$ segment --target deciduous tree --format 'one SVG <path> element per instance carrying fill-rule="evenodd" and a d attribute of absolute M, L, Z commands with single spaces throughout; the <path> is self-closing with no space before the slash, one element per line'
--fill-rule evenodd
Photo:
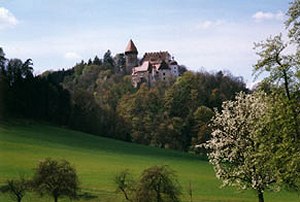
<path fill-rule="evenodd" d="M 174 171 L 167 166 L 154 166 L 144 170 L 141 176 L 136 189 L 136 201 L 139 202 L 176 202 L 180 201 L 179 197 L 181 194 L 181 189 L 177 181 Z"/>
<path fill-rule="evenodd" d="M 213 164 L 217 177 L 222 180 L 224 187 L 225 185 L 234 186 L 240 189 L 254 189 L 257 193 L 259 202 L 263 202 L 264 200 L 263 194 L 265 190 L 277 188 L 276 170 L 271 165 L 268 160 L 273 156 L 272 149 L 266 150 L 263 148 L 268 148 L 268 142 L 263 141 L 271 136 L 267 127 L 263 124 L 259 124 L 261 117 L 263 117 L 268 109 L 268 105 L 267 98 L 262 94 L 256 94 L 248 95 L 241 93 L 236 96 L 236 101 L 228 101 L 224 102 L 222 112 L 216 112 L 212 125 L 213 129 L 211 140 L 207 141 L 206 148 L 210 151 L 208 155 L 210 163 Z"/>
<path fill-rule="evenodd" d="M 259 57 L 259 59 L 254 66 L 254 73 L 257 78 L 261 73 L 268 73 L 268 75 L 264 80 L 268 83 L 273 84 L 277 84 L 278 87 L 283 87 L 284 90 L 289 100 L 291 100 L 291 93 L 297 91 L 299 86 L 299 78 L 297 78 L 297 72 L 299 71 L 299 67 L 296 63 L 300 62 L 295 59 L 295 55 L 290 54 L 290 55 L 283 53 L 289 45 L 282 40 L 282 36 L 281 34 L 274 37 L 271 37 L 266 40 L 259 43 L 255 43 L 255 48 Z"/>
<path fill-rule="evenodd" d="M 19 202 L 21 202 L 27 191 L 30 190 L 30 181 L 25 179 L 24 177 L 20 177 L 20 179 L 15 179 L 7 180 L 6 184 L 1 187 L 0 186 L 0 191 L 4 193 L 8 193 L 12 199 L 13 200 Z"/>
<path fill-rule="evenodd" d="M 130 173 L 126 170 L 121 172 L 115 176 L 115 184 L 117 185 L 117 189 L 121 191 L 124 195 L 126 200 L 134 202 L 180 202 L 181 189 L 174 171 L 165 165 L 166 166 L 153 166 L 144 170 L 139 179 L 140 180 L 134 181 Z"/>
<path fill-rule="evenodd" d="M 78 179 L 77 174 L 75 168 L 71 166 L 69 162 L 65 160 L 60 160 L 60 161 L 47 158 L 39 163 L 35 171 L 35 174 L 33 178 L 33 182 L 34 186 L 38 193 L 42 194 L 47 194 L 53 197 L 55 202 L 57 202 L 59 197 L 66 196 L 70 198 L 76 198 L 78 189 L 79 189 L 78 184 Z"/>
<path fill-rule="evenodd" d="M 128 170 L 123 170 L 115 176 L 114 181 L 117 186 L 117 191 L 119 191 L 123 193 L 127 201 L 132 201 L 132 194 L 134 193 L 135 189 L 134 185 L 135 183 L 133 179 L 133 178 Z"/>
<path fill-rule="evenodd" d="M 201 106 L 197 108 L 197 109 L 193 114 L 193 120 L 194 118 L 193 125 L 193 132 L 192 145 L 197 153 L 202 153 L 201 148 L 203 151 L 203 147 L 198 147 L 201 146 L 199 145 L 204 143 L 210 139 L 211 129 L 209 126 L 211 118 L 212 118 L 214 114 L 212 110 L 210 108 L 203 106 Z"/>

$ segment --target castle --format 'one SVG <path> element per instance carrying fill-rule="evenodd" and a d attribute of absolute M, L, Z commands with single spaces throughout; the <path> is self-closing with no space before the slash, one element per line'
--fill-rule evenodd
<path fill-rule="evenodd" d="M 138 51 L 135 45 L 132 40 L 130 40 L 125 50 L 126 67 L 126 71 L 131 73 L 133 86 L 136 87 L 140 85 L 141 83 L 145 83 L 149 86 L 153 86 L 156 81 L 164 81 L 168 82 L 172 78 L 177 78 L 179 75 L 179 68 L 178 64 L 174 59 L 167 51 L 161 52 L 153 52 L 145 53 L 143 57 L 139 63 L 138 56 Z"/>

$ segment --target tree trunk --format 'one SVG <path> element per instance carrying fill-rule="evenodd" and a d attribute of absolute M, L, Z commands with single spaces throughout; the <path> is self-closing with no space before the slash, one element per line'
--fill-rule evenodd
<path fill-rule="evenodd" d="M 121 190 L 125 196 L 126 200 L 129 201 L 130 201 L 130 200 L 125 189 L 121 188 Z"/>
<path fill-rule="evenodd" d="M 161 202 L 161 197 L 160 192 L 157 192 L 157 202 Z"/>
<path fill-rule="evenodd" d="M 54 202 L 58 202 L 58 196 L 55 195 L 54 198 Z"/>
<path fill-rule="evenodd" d="M 283 70 L 284 79 L 284 83 L 286 94 L 288 98 L 288 100 L 291 100 L 289 88 L 288 83 L 289 85 L 288 80 L 288 79 L 287 75 L 286 70 Z"/>
<path fill-rule="evenodd" d="M 161 202 L 161 198 L 160 189 L 160 185 L 159 183 L 157 189 L 155 189 L 156 193 L 156 200 L 157 202 Z"/>
<path fill-rule="evenodd" d="M 262 190 L 258 190 L 257 193 L 258 191 L 258 201 L 260 202 L 264 202 L 264 198 Z"/>

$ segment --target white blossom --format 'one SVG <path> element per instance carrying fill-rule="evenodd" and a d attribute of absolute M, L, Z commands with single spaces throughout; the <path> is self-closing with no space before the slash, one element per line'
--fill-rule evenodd
<path fill-rule="evenodd" d="M 221 112 L 216 111 L 216 115 L 213 119 L 212 124 L 213 130 L 211 139 L 205 145 L 209 152 L 208 155 L 209 161 L 214 167 L 217 178 L 221 179 L 224 187 L 228 185 L 237 187 L 240 189 L 252 189 L 262 191 L 270 187 L 275 182 L 273 170 L 269 167 L 268 167 L 266 159 L 269 158 L 264 153 L 260 153 L 260 138 L 264 134 L 261 129 L 260 119 L 263 117 L 268 108 L 265 94 L 259 93 L 248 95 L 244 93 L 241 93 L 236 96 L 235 101 L 227 101 L 223 103 Z"/>

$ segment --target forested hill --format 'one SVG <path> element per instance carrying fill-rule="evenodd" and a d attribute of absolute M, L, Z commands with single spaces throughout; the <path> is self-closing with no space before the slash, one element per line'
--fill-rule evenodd
<path fill-rule="evenodd" d="M 181 68 L 183 74 L 176 80 L 167 83 L 159 82 L 153 88 L 143 85 L 136 89 L 131 86 L 131 76 L 123 72 L 124 60 L 119 54 L 113 57 L 109 51 L 105 53 L 103 59 L 96 57 L 86 62 L 82 61 L 69 70 L 47 71 L 40 75 L 33 76 L 33 65 L 30 59 L 24 62 L 19 59 L 7 59 L 1 47 L 0 49 L 0 64 L 1 68 L 0 77 L 0 119 L 18 118 L 40 120 L 51 122 L 97 135 L 165 148 L 169 148 L 186 151 L 193 145 L 204 142 L 209 137 L 210 131 L 208 124 L 210 119 L 213 115 L 213 108 L 220 108 L 223 101 L 232 99 L 237 92 L 247 90 L 242 78 L 233 76 L 229 73 L 220 71 L 216 73 L 183 71 L 186 69 Z"/>

